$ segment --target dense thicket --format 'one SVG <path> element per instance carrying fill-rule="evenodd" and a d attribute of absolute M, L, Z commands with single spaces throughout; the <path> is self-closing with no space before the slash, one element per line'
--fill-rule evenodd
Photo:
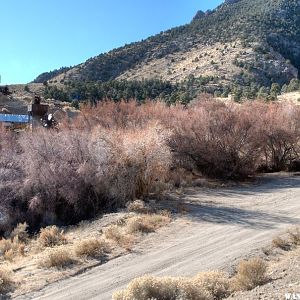
<path fill-rule="evenodd" d="M 38 130 L 15 135 L 4 130 L 0 130 L 0 231 L 5 232 L 21 221 L 26 221 L 33 229 L 46 224 L 71 224 L 93 216 L 102 211 L 110 211 L 123 206 L 129 200 L 146 197 L 150 194 L 157 193 L 166 187 L 184 180 L 180 175 L 182 170 L 191 171 L 196 170 L 206 176 L 225 179 L 244 179 L 260 170 L 276 171 L 300 168 L 300 106 L 289 104 L 255 102 L 242 104 L 225 104 L 203 96 L 200 100 L 188 106 L 184 105 L 168 106 L 164 103 L 147 101 L 142 105 L 134 101 L 124 102 L 105 101 L 92 108 L 86 105 L 76 120 L 61 122 L 59 131 Z"/>

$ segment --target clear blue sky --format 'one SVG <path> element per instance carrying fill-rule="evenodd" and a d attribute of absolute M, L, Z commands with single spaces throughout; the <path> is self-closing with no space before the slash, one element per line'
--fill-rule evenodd
<path fill-rule="evenodd" d="M 223 0 L 4 0 L 0 1 L 1 5 L 0 30 L 1 34 L 0 55 L 0 74 L 2 78 L 2 84 L 21 83 L 29 82 L 42 72 L 49 71 L 64 66 L 70 66 L 83 62 L 89 58 L 130 42 L 137 41 L 170 28 L 188 23 L 199 9 L 205 10 L 213 8 L 220 4 Z"/>

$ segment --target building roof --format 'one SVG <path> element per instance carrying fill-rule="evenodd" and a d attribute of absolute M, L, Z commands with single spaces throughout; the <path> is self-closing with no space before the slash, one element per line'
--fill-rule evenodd
<path fill-rule="evenodd" d="M 20 123 L 29 123 L 30 119 L 31 118 L 27 115 L 23 115 L 9 114 L 0 114 L 0 122 Z"/>

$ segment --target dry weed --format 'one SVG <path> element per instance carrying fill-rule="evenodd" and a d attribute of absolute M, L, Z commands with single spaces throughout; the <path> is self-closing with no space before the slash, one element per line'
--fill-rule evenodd
<path fill-rule="evenodd" d="M 4 239 L 0 240 L 0 256 L 1 256 L 6 260 L 12 261 L 14 258 L 20 255 L 24 255 L 25 244 L 19 242 L 17 238 L 16 237 L 13 241 L 9 239 Z"/>
<path fill-rule="evenodd" d="M 267 266 L 266 262 L 259 258 L 253 258 L 249 260 L 248 261 L 244 260 L 239 263 L 236 276 L 233 279 L 233 286 L 235 290 L 250 290 L 258 286 L 265 284 L 267 281 L 267 273 L 266 275 Z"/>
<path fill-rule="evenodd" d="M 48 253 L 48 255 L 43 258 L 40 262 L 40 266 L 43 267 L 50 268 L 54 267 L 59 269 L 67 267 L 73 264 L 74 264 L 75 261 L 67 250 L 59 249 L 53 249 L 52 251 Z"/>
<path fill-rule="evenodd" d="M 153 215 L 143 215 L 131 218 L 127 221 L 126 228 L 127 232 L 131 234 L 140 232 L 145 233 L 155 232 L 155 230 L 163 226 L 164 226 L 170 222 L 170 218 L 167 216 L 160 215 L 156 214 L 151 214 Z"/>
<path fill-rule="evenodd" d="M 147 300 L 151 299 L 160 300 L 209 300 L 211 299 L 209 294 L 199 286 L 195 285 L 189 280 L 185 278 L 172 278 L 170 277 L 158 278 L 151 276 L 143 276 L 145 277 L 138 278 L 134 280 L 128 285 L 127 289 L 123 291 L 117 292 L 113 295 L 113 300 Z"/>
<path fill-rule="evenodd" d="M 129 234 L 143 233 L 147 233 L 154 232 L 155 230 L 153 226 L 142 217 L 140 216 L 136 217 L 134 217 L 129 219 L 126 225 L 126 229 Z"/>
<path fill-rule="evenodd" d="M 18 239 L 19 242 L 25 243 L 27 242 L 29 237 L 28 235 L 27 228 L 28 230 L 28 225 L 25 221 L 25 223 L 19 223 L 16 228 L 15 227 L 11 234 L 11 236 L 10 234 L 11 239 Z"/>
<path fill-rule="evenodd" d="M 110 251 L 110 247 L 109 243 L 104 240 L 89 239 L 78 243 L 75 247 L 75 254 L 80 257 L 102 258 L 106 258 L 105 257 Z"/>
<path fill-rule="evenodd" d="M 200 287 L 208 292 L 214 300 L 219 300 L 225 298 L 229 296 L 231 292 L 231 287 L 230 280 L 228 274 L 221 272 L 215 271 L 211 271 L 213 272 L 207 272 L 199 273 L 194 279 L 194 284 Z"/>
<path fill-rule="evenodd" d="M 12 290 L 14 285 L 14 281 L 13 281 L 11 272 L 6 269 L 0 269 L 0 297 L 2 300 L 1 295 L 6 293 Z"/>
<path fill-rule="evenodd" d="M 142 214 L 148 213 L 149 212 L 149 208 L 145 206 L 145 202 L 141 200 L 136 200 L 132 202 L 130 202 L 127 206 L 127 210 L 128 212 L 132 212 Z"/>
<path fill-rule="evenodd" d="M 38 238 L 38 241 L 41 246 L 46 247 L 53 247 L 57 245 L 65 244 L 67 241 L 63 231 L 58 228 L 59 227 L 54 226 L 50 226 L 50 227 L 43 228 L 40 230 L 40 234 Z"/>
<path fill-rule="evenodd" d="M 288 233 L 290 238 L 293 245 L 300 245 L 300 228 L 298 227 L 293 230 L 289 230 Z"/>
<path fill-rule="evenodd" d="M 116 225 L 111 225 L 104 229 L 104 234 L 107 239 L 110 240 L 114 241 L 117 245 L 126 249 L 131 249 L 134 242 L 134 237 L 123 230 L 125 229 L 121 227 Z"/>
<path fill-rule="evenodd" d="M 275 248 L 278 248 L 283 250 L 286 251 L 290 250 L 291 247 L 289 242 L 278 236 L 279 237 L 274 238 L 272 242 L 272 246 Z"/>

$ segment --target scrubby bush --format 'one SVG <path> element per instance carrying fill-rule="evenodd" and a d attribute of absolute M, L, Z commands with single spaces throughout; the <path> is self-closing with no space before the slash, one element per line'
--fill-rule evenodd
<path fill-rule="evenodd" d="M 1 299 L 1 295 L 5 294 L 10 291 L 13 287 L 14 286 L 14 282 L 12 277 L 12 273 L 9 270 L 1 268 L 0 271 L 0 297 Z"/>
<path fill-rule="evenodd" d="M 300 245 L 300 228 L 298 227 L 292 230 L 289 230 L 288 233 L 291 240 L 292 244 L 296 245 Z"/>
<path fill-rule="evenodd" d="M 20 255 L 24 255 L 25 244 L 17 240 L 19 239 L 16 238 L 12 240 L 10 239 L 1 239 L 0 242 L 0 257 L 2 257 L 6 260 L 12 261 L 15 257 Z"/>
<path fill-rule="evenodd" d="M 59 249 L 54 249 L 44 257 L 39 263 L 41 267 L 50 268 L 54 267 L 59 269 L 67 267 L 71 265 L 75 262 L 71 255 L 67 250 Z"/>
<path fill-rule="evenodd" d="M 288 241 L 284 239 L 279 236 L 275 238 L 272 241 L 272 245 L 274 248 L 278 248 L 286 251 L 290 250 L 291 246 L 289 242 L 290 241 Z"/>
<path fill-rule="evenodd" d="M 25 221 L 25 223 L 19 223 L 15 229 L 14 227 L 14 229 L 10 235 L 10 238 L 13 240 L 17 240 L 18 242 L 25 243 L 27 242 L 29 237 L 27 229 L 28 229 L 28 225 Z"/>
<path fill-rule="evenodd" d="M 253 258 L 249 260 L 248 261 L 244 260 L 240 262 L 237 269 L 237 273 L 233 280 L 234 284 L 236 290 L 250 290 L 258 286 L 265 284 L 267 281 L 267 266 L 266 262 L 259 258 Z"/>
<path fill-rule="evenodd" d="M 104 229 L 104 234 L 107 239 L 112 241 L 116 243 L 117 245 L 126 249 L 131 249 L 134 242 L 134 236 L 130 234 L 126 233 L 126 231 L 122 227 L 115 225 L 111 225 Z"/>
<path fill-rule="evenodd" d="M 1 224 L 3 233 L 13 227 L 20 221 L 26 221 L 32 229 L 53 224 L 73 224 L 81 220 L 90 218 L 102 211 L 110 211 L 124 206 L 130 200 L 137 198 L 142 198 L 150 193 L 159 193 L 167 180 L 172 157 L 167 141 L 170 133 L 157 124 L 152 124 L 138 131 L 131 129 L 108 129 L 98 125 L 89 131 L 76 128 L 71 129 L 65 128 L 59 132 L 36 130 L 33 135 L 30 131 L 23 134 L 8 147 L 11 137 L 4 132 L 4 140 L 7 139 L 7 145 L 1 139 L 0 150 L 3 154 L 0 158 L 0 193 L 1 212 L 6 212 L 9 223 Z"/>
<path fill-rule="evenodd" d="M 42 228 L 40 231 L 40 233 L 38 239 L 39 244 L 44 247 L 52 247 L 66 243 L 66 238 L 63 231 L 58 228 L 59 227 L 53 226 L 49 226 L 51 227 Z"/>
<path fill-rule="evenodd" d="M 295 162 L 299 161 L 300 155 L 300 107 L 291 103 L 287 103 L 283 104 L 269 104 L 271 105 L 262 104 L 254 106 L 252 112 L 256 115 L 257 122 L 259 125 L 259 135 L 256 137 L 259 139 L 262 146 L 262 156 L 264 159 L 263 163 L 267 168 L 268 170 L 277 171 L 287 170 L 293 167 Z"/>
<path fill-rule="evenodd" d="M 143 215 L 135 217 L 130 218 L 126 223 L 126 231 L 131 234 L 136 233 L 146 233 L 153 232 L 157 229 L 169 223 L 170 221 L 170 217 L 157 214 L 149 214 L 147 215 Z"/>
<path fill-rule="evenodd" d="M 145 277 L 138 278 L 134 280 L 128 285 L 127 289 L 123 291 L 117 292 L 113 295 L 113 300 L 133 300 L 137 299 L 142 300 L 147 300 L 151 299 L 160 300 L 211 300 L 210 296 L 205 290 L 198 286 L 193 284 L 189 279 L 183 278 L 175 278 L 169 277 L 159 278 L 151 276 L 143 276 Z"/>
<path fill-rule="evenodd" d="M 141 105 L 133 101 L 116 103 L 112 102 L 99 103 L 95 109 L 84 107 L 77 119 L 70 123 L 61 123 L 59 131 L 37 130 L 15 135 L 0 128 L 0 235 L 11 230 L 20 222 L 27 222 L 31 231 L 53 224 L 66 225 L 90 218 L 103 211 L 113 211 L 120 207 L 125 207 L 126 203 L 135 199 L 143 199 L 154 193 L 159 194 L 164 189 L 168 187 L 174 173 L 180 176 L 179 169 L 185 172 L 196 171 L 210 177 L 239 180 L 252 175 L 257 171 L 274 171 L 295 169 L 300 159 L 300 107 L 293 104 L 268 103 L 257 102 L 241 104 L 227 104 L 215 101 L 204 95 L 189 106 L 178 105 L 170 106 L 160 102 L 147 102 Z"/>
<path fill-rule="evenodd" d="M 255 172 L 257 160 L 260 154 L 260 146 L 257 141 L 258 128 L 255 122 L 251 111 L 238 105 L 226 105 L 219 102 L 199 102 L 188 110 L 182 111 L 175 116 L 174 127 L 174 136 L 172 140 L 172 147 L 180 159 L 186 159 L 190 161 L 205 175 L 222 178 L 232 178 L 236 179 L 245 177 Z"/>
<path fill-rule="evenodd" d="M 151 210 L 145 205 L 145 202 L 141 200 L 135 200 L 135 201 L 128 203 L 127 204 L 127 210 L 128 212 L 141 213 L 147 213 Z"/>
<path fill-rule="evenodd" d="M 199 273 L 194 279 L 194 284 L 201 287 L 211 295 L 212 299 L 216 300 L 220 300 L 225 298 L 229 296 L 231 292 L 231 283 L 228 274 L 221 272 L 215 271 L 211 271 L 213 272 L 207 272 Z"/>
<path fill-rule="evenodd" d="M 75 254 L 80 257 L 101 258 L 99 259 L 105 258 L 105 257 L 110 251 L 110 247 L 109 243 L 104 240 L 88 239 L 90 240 L 85 240 L 80 242 L 76 245 L 75 246 Z"/>

